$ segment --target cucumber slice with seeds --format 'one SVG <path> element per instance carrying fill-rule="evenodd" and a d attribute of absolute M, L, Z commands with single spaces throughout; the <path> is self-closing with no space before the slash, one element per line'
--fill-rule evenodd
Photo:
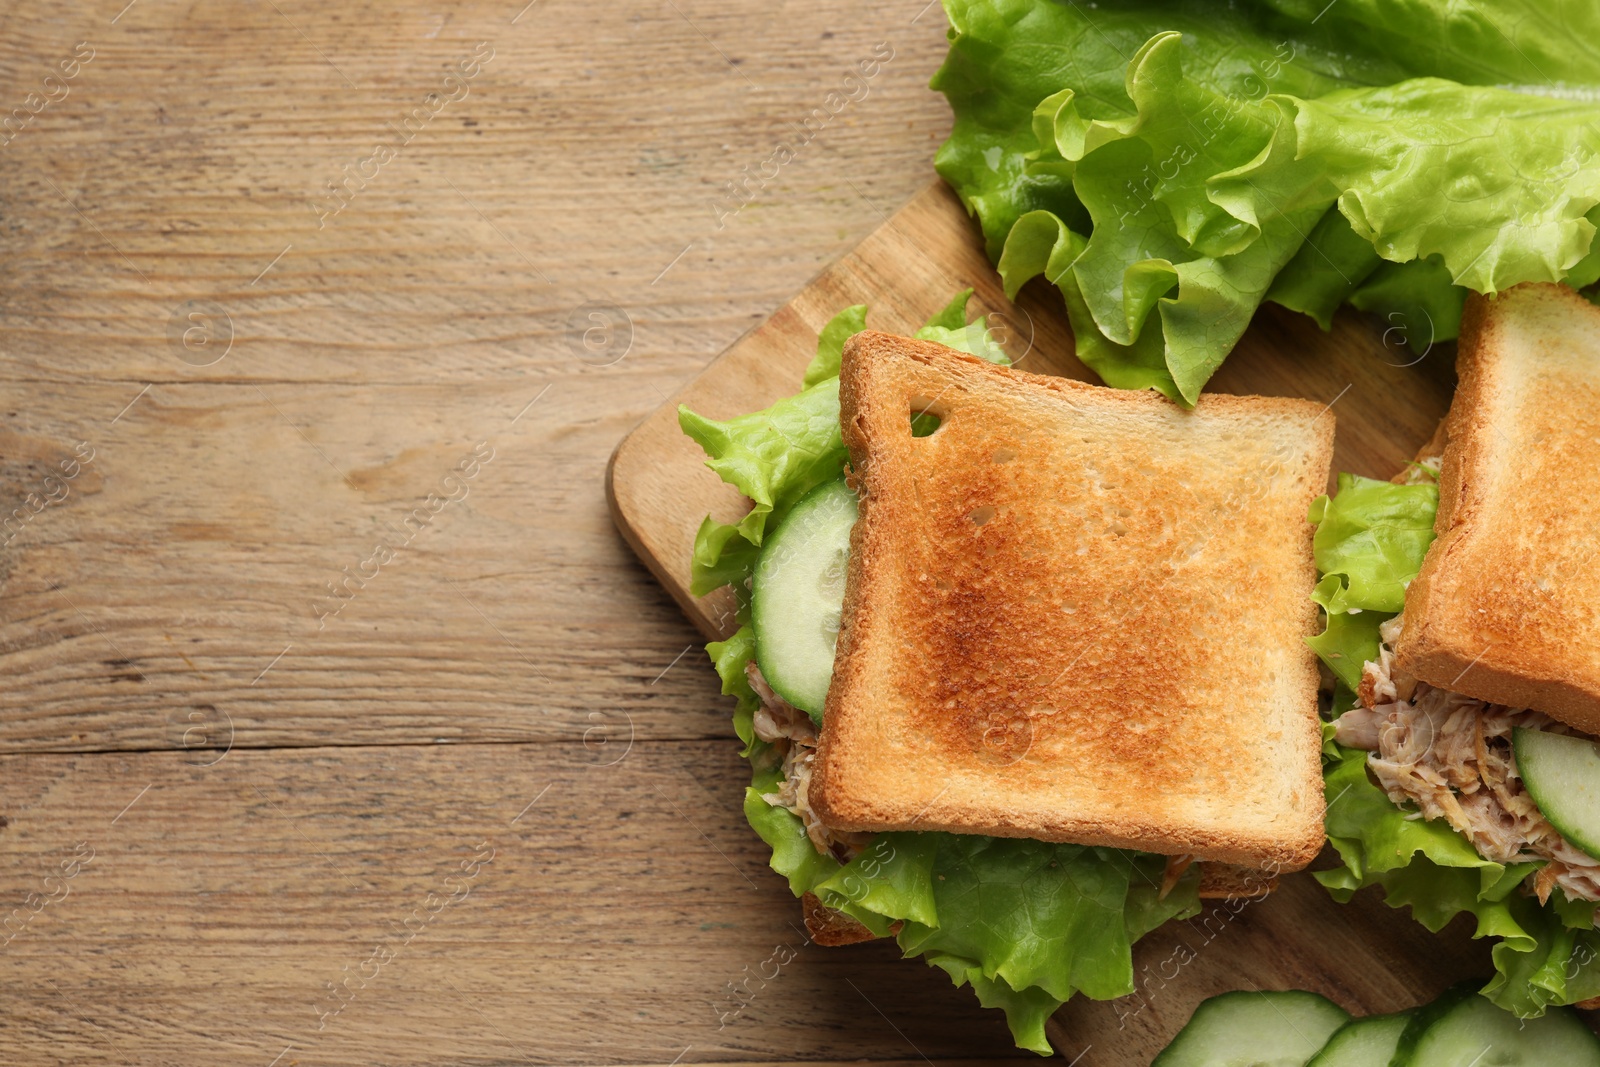
<path fill-rule="evenodd" d="M 1555 1007 L 1539 1018 L 1520 1019 L 1475 992 L 1472 984 L 1454 987 L 1435 1003 L 1417 1012 L 1405 1029 L 1392 1062 L 1393 1067 L 1591 1067 L 1600 1067 L 1600 1042 L 1570 1008 Z"/>
<path fill-rule="evenodd" d="M 1152 1067 L 1303 1067 L 1350 1018 L 1346 1011 L 1321 996 L 1306 991 L 1281 991 L 1273 992 L 1229 992 L 1202 1001 L 1187 1024 L 1168 1047 L 1153 1060 Z"/>
<path fill-rule="evenodd" d="M 1514 729 L 1513 744 L 1517 768 L 1531 797 L 1548 820 L 1571 844 L 1592 856 L 1600 856 L 1600 746 L 1585 738 L 1522 727 Z"/>
<path fill-rule="evenodd" d="M 1308 1062 L 1307 1067 L 1390 1067 L 1400 1039 L 1413 1013 L 1408 1011 L 1394 1014 L 1373 1016 L 1354 1019 L 1334 1033 L 1325 1046 Z"/>
<path fill-rule="evenodd" d="M 842 478 L 818 487 L 801 499 L 767 539 L 753 575 L 751 614 L 758 666 L 772 690 L 819 723 L 831 677 L 845 586 L 850 535 L 858 513 L 856 496 Z"/>

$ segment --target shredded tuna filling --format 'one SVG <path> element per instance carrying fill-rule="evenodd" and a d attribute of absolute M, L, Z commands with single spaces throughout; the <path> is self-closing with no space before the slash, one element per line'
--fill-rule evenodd
<path fill-rule="evenodd" d="M 1336 741 L 1345 746 L 1369 750 L 1368 766 L 1374 778 L 1397 806 L 1416 805 L 1412 818 L 1441 819 L 1469 838 L 1483 858 L 1502 864 L 1545 861 L 1545 866 L 1529 875 L 1528 884 L 1543 904 L 1555 886 L 1560 886 L 1568 898 L 1600 902 L 1600 862 L 1569 844 L 1540 812 L 1520 780 L 1512 748 L 1512 731 L 1517 726 L 1563 733 L 1575 732 L 1538 712 L 1495 705 L 1421 682 L 1395 670 L 1393 647 L 1403 624 L 1399 615 L 1380 627 L 1380 659 L 1364 664 L 1359 705 L 1336 720 Z"/>
<path fill-rule="evenodd" d="M 871 841 L 873 835 L 833 830 L 825 825 L 809 803 L 808 793 L 818 735 L 810 717 L 778 696 L 765 681 L 753 660 L 746 667 L 747 678 L 760 701 L 753 718 L 753 728 L 757 738 L 774 746 L 781 754 L 784 779 L 778 792 L 763 794 L 761 798 L 771 805 L 786 809 L 801 819 L 809 838 L 819 853 L 832 855 L 842 863 L 846 863 Z"/>

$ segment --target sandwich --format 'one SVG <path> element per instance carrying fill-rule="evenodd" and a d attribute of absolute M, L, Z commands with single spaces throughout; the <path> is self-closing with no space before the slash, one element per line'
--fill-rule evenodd
<path fill-rule="evenodd" d="M 707 450 L 710 466 L 753 501 L 736 525 L 705 520 L 696 539 L 693 589 L 698 595 L 731 583 L 739 599 L 739 631 L 708 648 L 728 694 L 739 697 L 734 723 L 754 771 L 744 810 L 803 905 L 810 934 L 822 944 L 889 936 L 1005 1012 L 1018 1045 L 1048 1054 L 1044 1020 L 1074 993 L 1107 1000 L 1133 991 L 1132 943 L 1167 920 L 1197 915 L 1202 896 L 1261 896 L 1281 873 L 1304 868 L 1323 845 L 1317 662 L 1303 642 L 1316 626 L 1308 505 L 1328 484 L 1334 419 L 1321 405 L 1295 400 L 1210 395 L 1188 410 L 1159 396 L 1014 371 L 980 324 L 966 324 L 964 292 L 912 339 L 865 330 L 865 308 L 847 309 L 826 326 L 801 392 L 759 412 L 719 422 L 680 408 L 680 425 Z"/>
<path fill-rule="evenodd" d="M 1590 503 L 1600 491 L 1600 309 L 1564 285 L 1530 284 L 1466 301 L 1458 359 L 1459 386 L 1441 431 L 1394 484 L 1340 475 L 1340 493 L 1313 506 L 1319 602 L 1326 612 L 1327 631 L 1312 642 L 1336 680 L 1326 747 L 1327 832 L 1344 864 L 1317 875 L 1341 900 L 1372 884 L 1435 930 L 1463 911 L 1475 916 L 1478 936 L 1493 936 L 1496 976 L 1481 990 L 1499 1005 L 1525 1016 L 1600 996 L 1600 937 L 1593 928 L 1600 887 L 1600 681 L 1600 544 Z"/>

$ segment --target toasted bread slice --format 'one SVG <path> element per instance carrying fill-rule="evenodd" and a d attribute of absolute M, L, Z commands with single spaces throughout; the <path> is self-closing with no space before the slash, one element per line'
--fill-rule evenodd
<path fill-rule="evenodd" d="M 826 906 L 812 893 L 806 892 L 801 896 L 802 915 L 808 936 L 813 943 L 826 947 L 837 947 L 873 940 L 879 936 L 856 919 L 842 912 Z M 903 924 L 897 921 L 891 925 L 889 937 L 897 934 Z"/>
<path fill-rule="evenodd" d="M 1203 900 L 1217 899 L 1226 900 L 1253 900 L 1266 897 L 1278 887 L 1278 876 L 1254 869 L 1214 863 L 1202 863 L 1198 895 Z"/>
<path fill-rule="evenodd" d="M 1600 491 L 1600 310 L 1564 286 L 1529 283 L 1488 298 L 1470 296 L 1464 313 L 1458 358 L 1459 384 L 1448 418 L 1435 541 L 1406 595 L 1405 622 L 1396 649 L 1400 668 L 1428 683 L 1490 702 L 1540 710 L 1589 733 L 1600 733 L 1600 534 L 1594 510 Z"/>
<path fill-rule="evenodd" d="M 1333 434 L 1332 413 L 1308 401 L 1207 395 L 1189 412 L 1155 395 L 1012 371 L 934 344 L 867 332 L 846 344 L 841 381 L 841 423 L 862 505 L 852 536 L 843 620 L 809 797 L 828 824 L 849 830 L 939 830 L 1126 847 L 1283 872 L 1305 866 L 1323 843 L 1316 661 L 1302 639 L 1316 630 L 1308 505 L 1327 485 Z M 923 410 L 943 420 L 931 436 L 913 437 L 909 417 Z"/>

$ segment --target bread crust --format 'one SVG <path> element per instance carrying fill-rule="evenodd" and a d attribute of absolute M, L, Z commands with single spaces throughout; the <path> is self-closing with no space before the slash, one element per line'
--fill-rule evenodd
<path fill-rule="evenodd" d="M 945 830 L 1182 854 L 1277 873 L 1304 868 L 1324 841 L 1316 660 L 1302 640 L 1316 629 L 1308 505 L 1325 487 L 1332 455 L 1333 417 L 1322 405 L 1295 399 L 1208 395 L 1189 413 L 1159 396 L 1009 370 L 933 344 L 867 331 L 846 344 L 841 375 L 841 422 L 861 511 L 852 538 L 839 644 L 809 796 L 825 822 L 845 830 Z M 1063 517 L 1105 495 L 1113 511 L 1108 533 L 1071 549 Z M 921 405 L 948 420 L 931 438 L 911 438 L 908 416 Z M 1076 462 L 1105 463 L 1098 490 Z M 1228 510 L 1224 493 L 1267 486 Z M 1270 443 L 1281 453 L 1271 466 L 1241 467 L 1267 454 Z M 1049 598 L 1082 595 L 1084 613 Z M 1023 449 L 1046 453 L 1044 462 L 1017 463 Z"/>
<path fill-rule="evenodd" d="M 1536 709 L 1589 733 L 1600 733 L 1600 657 L 1594 600 L 1600 586 L 1593 574 L 1599 527 L 1588 517 L 1600 485 L 1594 454 L 1600 419 L 1600 310 L 1566 286 L 1527 283 L 1490 299 L 1473 294 L 1464 308 L 1458 358 L 1459 385 L 1449 413 L 1434 542 L 1406 595 L 1405 624 L 1396 648 L 1399 667 L 1425 682 L 1494 703 Z"/>
<path fill-rule="evenodd" d="M 1278 887 L 1278 875 L 1243 867 L 1212 863 L 1201 863 L 1198 895 L 1201 900 L 1258 900 L 1269 895 Z"/>
<path fill-rule="evenodd" d="M 802 917 L 808 936 L 813 943 L 826 947 L 836 947 L 874 940 L 879 936 L 856 919 L 842 912 L 824 905 L 816 895 L 806 891 L 801 897 Z M 903 924 L 897 921 L 890 926 L 889 937 L 898 933 Z"/>

